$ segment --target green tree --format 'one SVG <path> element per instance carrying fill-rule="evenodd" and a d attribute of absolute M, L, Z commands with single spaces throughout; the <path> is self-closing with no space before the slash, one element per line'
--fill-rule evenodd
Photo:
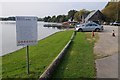
<path fill-rule="evenodd" d="M 106 21 L 108 22 L 112 22 L 118 20 L 116 21 L 120 21 L 120 1 L 118 2 L 109 2 L 102 11 L 102 12 L 106 17 Z"/>
<path fill-rule="evenodd" d="M 66 15 L 62 15 L 61 19 L 60 17 L 60 22 L 64 22 L 69 20 L 68 19 Z"/>
<path fill-rule="evenodd" d="M 76 13 L 75 12 L 74 19 L 76 21 L 81 21 L 81 17 L 80 19 L 81 14 L 80 11 Z"/>
<path fill-rule="evenodd" d="M 38 18 L 38 21 L 43 21 L 43 19 L 42 18 Z"/>
<path fill-rule="evenodd" d="M 51 22 L 51 17 L 49 15 L 48 17 L 44 17 L 43 21 L 44 20 L 46 22 Z"/>
<path fill-rule="evenodd" d="M 52 22 L 56 22 L 56 16 L 54 16 L 56 15 L 52 16 L 51 20 Z"/>
<path fill-rule="evenodd" d="M 72 20 L 70 21 L 73 21 L 75 13 L 79 11 L 74 10 L 70 10 L 68 13 L 68 18 Z"/>
<path fill-rule="evenodd" d="M 58 15 L 56 19 L 56 22 L 60 22 L 60 17 L 61 19 L 62 15 Z"/>
<path fill-rule="evenodd" d="M 9 20 L 15 21 L 15 17 L 8 17 L 8 21 Z"/>
<path fill-rule="evenodd" d="M 75 13 L 74 18 L 76 21 L 82 21 L 82 17 L 86 18 L 85 17 L 91 12 L 85 9 L 83 9 Z"/>
<path fill-rule="evenodd" d="M 56 19 L 56 22 L 61 22 L 59 23 L 63 22 L 68 21 L 68 19 L 66 15 L 58 15 Z"/>

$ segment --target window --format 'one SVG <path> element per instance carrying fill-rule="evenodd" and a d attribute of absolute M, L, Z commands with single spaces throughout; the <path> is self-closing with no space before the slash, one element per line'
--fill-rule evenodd
<path fill-rule="evenodd" d="M 92 24 L 92 26 L 98 26 L 96 24 Z"/>
<path fill-rule="evenodd" d="M 92 24 L 88 24 L 85 26 L 92 26 Z"/>

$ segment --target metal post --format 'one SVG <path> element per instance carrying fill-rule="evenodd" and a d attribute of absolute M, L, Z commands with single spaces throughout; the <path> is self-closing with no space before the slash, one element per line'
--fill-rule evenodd
<path fill-rule="evenodd" d="M 27 74 L 29 74 L 29 46 L 27 44 L 26 49 L 26 62 L 27 70 Z"/>

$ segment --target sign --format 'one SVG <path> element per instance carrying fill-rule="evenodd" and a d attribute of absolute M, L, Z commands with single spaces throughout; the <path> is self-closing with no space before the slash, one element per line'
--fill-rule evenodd
<path fill-rule="evenodd" d="M 33 45 L 37 44 L 37 35 L 38 37 L 37 30 L 37 17 L 33 17 L 23 16 L 16 16 L 16 29 L 17 35 L 16 33 L 17 37 L 17 46 L 24 46 L 29 45 Z"/>

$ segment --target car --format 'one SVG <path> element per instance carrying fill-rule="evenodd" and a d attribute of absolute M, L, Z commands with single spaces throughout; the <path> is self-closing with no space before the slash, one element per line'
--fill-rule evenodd
<path fill-rule="evenodd" d="M 120 26 L 120 22 L 116 21 L 113 23 L 113 25 L 118 26 Z"/>
<path fill-rule="evenodd" d="M 98 31 L 103 31 L 103 26 L 100 25 L 94 22 L 90 22 L 81 24 L 75 26 L 75 30 L 80 32 L 85 31 L 95 31 L 100 32 Z"/>
<path fill-rule="evenodd" d="M 112 25 L 116 26 L 120 26 L 120 22 L 116 21 L 115 22 L 111 22 L 110 24 L 112 27 Z"/>

